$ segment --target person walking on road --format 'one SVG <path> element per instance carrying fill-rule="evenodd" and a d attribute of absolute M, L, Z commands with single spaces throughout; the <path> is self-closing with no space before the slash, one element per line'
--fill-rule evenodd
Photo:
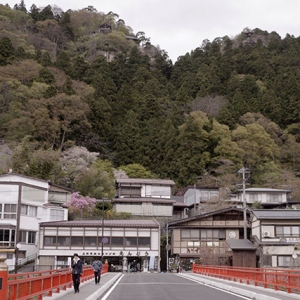
<path fill-rule="evenodd" d="M 100 284 L 101 274 L 101 272 L 103 265 L 102 263 L 97 257 L 92 264 L 92 267 L 94 271 L 95 280 L 95 284 Z"/>
<path fill-rule="evenodd" d="M 74 289 L 74 293 L 79 293 L 80 277 L 82 275 L 83 271 L 82 267 L 82 263 L 76 252 L 73 257 L 72 263 L 71 268 L 72 266 L 72 276 Z"/>

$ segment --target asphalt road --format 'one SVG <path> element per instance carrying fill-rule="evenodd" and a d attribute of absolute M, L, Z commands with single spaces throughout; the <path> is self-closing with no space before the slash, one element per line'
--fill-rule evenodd
<path fill-rule="evenodd" d="M 215 287 L 208 286 L 204 284 L 173 274 L 159 273 L 161 274 L 143 273 L 138 273 L 136 274 L 123 274 L 118 280 L 99 300 L 130 300 L 178 300 L 228 300 L 251 299 L 249 298 L 221 290 Z"/>

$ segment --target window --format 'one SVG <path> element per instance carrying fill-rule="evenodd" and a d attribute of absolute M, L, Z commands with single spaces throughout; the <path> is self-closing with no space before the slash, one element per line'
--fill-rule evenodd
<path fill-rule="evenodd" d="M 282 202 L 282 194 L 267 194 L 266 197 L 267 202 L 273 202 L 277 203 Z"/>
<path fill-rule="evenodd" d="M 45 236 L 44 239 L 44 246 L 56 246 L 57 241 L 57 237 L 55 236 Z"/>
<path fill-rule="evenodd" d="M 97 242 L 97 237 L 85 237 L 85 246 L 96 246 Z"/>
<path fill-rule="evenodd" d="M 111 237 L 111 245 L 112 247 L 117 246 L 122 246 L 123 248 L 123 237 Z"/>
<path fill-rule="evenodd" d="M 278 267 L 290 267 L 292 264 L 292 258 L 293 260 L 292 256 L 278 256 L 277 259 Z"/>
<path fill-rule="evenodd" d="M 276 226 L 275 229 L 275 233 L 276 237 L 300 237 L 300 227 L 298 226 Z"/>
<path fill-rule="evenodd" d="M 214 240 L 221 240 L 226 239 L 226 233 L 225 229 L 201 229 L 201 239 Z"/>
<path fill-rule="evenodd" d="M 125 243 L 126 247 L 137 247 L 137 237 L 125 237 Z"/>
<path fill-rule="evenodd" d="M 140 198 L 141 194 L 141 187 L 135 187 L 130 186 L 126 187 L 121 187 L 121 196 L 136 196 L 134 197 L 139 196 Z"/>
<path fill-rule="evenodd" d="M 248 195 L 250 203 L 251 202 L 258 202 L 259 200 L 258 193 L 249 193 Z"/>
<path fill-rule="evenodd" d="M 35 244 L 36 236 L 36 232 L 32 231 L 29 231 L 28 234 L 28 244 Z"/>
<path fill-rule="evenodd" d="M 3 247 L 14 247 L 15 234 L 15 230 L 9 229 L 0 229 L 0 246 Z"/>
<path fill-rule="evenodd" d="M 182 229 L 181 231 L 181 235 L 182 239 L 197 240 L 202 239 L 206 239 L 213 240 L 211 239 L 217 240 L 221 240 L 226 239 L 226 234 L 225 229 Z"/>
<path fill-rule="evenodd" d="M 199 239 L 200 235 L 200 230 L 198 229 L 182 229 L 181 234 L 182 234 L 182 238 L 185 239 Z"/>
<path fill-rule="evenodd" d="M 58 236 L 57 239 L 58 246 L 70 246 L 70 243 L 71 241 L 69 236 Z"/>
<path fill-rule="evenodd" d="M 138 246 L 141 247 L 150 247 L 150 237 L 138 237 Z"/>
<path fill-rule="evenodd" d="M 4 219 L 16 219 L 16 213 L 17 205 L 15 204 L 4 204 Z"/>
<path fill-rule="evenodd" d="M 29 206 L 29 209 L 28 216 L 35 217 L 37 216 L 37 207 L 33 206 Z"/>
<path fill-rule="evenodd" d="M 63 266 L 64 268 L 64 266 L 68 267 L 68 257 L 62 256 L 57 256 L 57 265 Z"/>
<path fill-rule="evenodd" d="M 195 242 L 197 241 L 193 242 L 188 242 L 188 244 L 187 253 L 191 253 L 193 254 L 200 253 L 200 243 L 199 241 Z"/>
<path fill-rule="evenodd" d="M 50 220 L 53 221 L 59 221 L 64 220 L 64 211 L 61 209 L 51 209 L 50 212 Z"/>
<path fill-rule="evenodd" d="M 23 205 L 22 203 L 21 208 L 21 215 L 31 216 L 32 217 L 36 217 L 37 215 L 37 207 L 29 205 Z"/>
<path fill-rule="evenodd" d="M 27 215 L 28 211 L 28 205 L 21 205 L 21 215 Z"/>
<path fill-rule="evenodd" d="M 26 243 L 26 231 L 20 230 L 19 233 L 19 242 L 22 243 Z"/>
<path fill-rule="evenodd" d="M 71 239 L 71 246 L 83 246 L 83 237 L 76 236 L 72 236 Z"/>

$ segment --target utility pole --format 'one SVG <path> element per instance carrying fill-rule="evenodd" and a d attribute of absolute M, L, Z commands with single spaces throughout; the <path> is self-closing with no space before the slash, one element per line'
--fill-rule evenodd
<path fill-rule="evenodd" d="M 18 198 L 17 209 L 16 224 L 15 239 L 14 243 L 15 251 L 15 269 L 14 271 L 16 275 L 18 272 L 18 267 L 19 251 L 20 243 L 19 245 L 20 234 L 20 230 L 21 212 L 21 208 L 22 190 L 22 186 L 23 185 L 19 184 L 18 189 Z"/>
<path fill-rule="evenodd" d="M 168 224 L 167 222 L 166 229 L 166 261 L 167 259 L 166 266 L 166 270 L 168 274 L 169 271 L 169 252 L 168 254 L 169 250 L 168 237 Z"/>
<path fill-rule="evenodd" d="M 247 237 L 247 214 L 246 197 L 245 188 L 246 182 L 246 178 L 245 174 L 248 173 L 250 173 L 250 170 L 244 167 L 238 171 L 238 173 L 242 173 L 242 183 L 243 197 L 242 195 L 243 203 L 243 211 L 244 229 L 244 238 L 246 241 Z"/>
<path fill-rule="evenodd" d="M 103 241 L 104 237 L 104 198 L 102 198 L 102 231 L 101 246 L 101 260 L 103 264 L 103 245 L 104 239 Z"/>

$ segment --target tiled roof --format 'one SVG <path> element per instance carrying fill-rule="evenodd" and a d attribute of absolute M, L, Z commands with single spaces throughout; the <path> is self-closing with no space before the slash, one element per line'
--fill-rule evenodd
<path fill-rule="evenodd" d="M 279 209 L 275 210 L 271 209 L 264 209 L 260 210 L 252 210 L 252 213 L 259 219 L 300 219 L 300 210 L 295 210 Z"/>
<path fill-rule="evenodd" d="M 129 228 L 127 227 L 136 228 L 159 228 L 159 223 L 155 220 L 104 220 L 104 227 L 116 227 Z M 102 227 L 102 220 L 76 220 L 72 221 L 60 221 L 44 222 L 40 223 L 41 228 L 42 227 Z"/>
<path fill-rule="evenodd" d="M 175 185 L 175 183 L 173 180 L 165 179 L 153 179 L 135 178 L 118 178 L 114 180 L 117 182 L 115 183 L 119 183 L 138 184 L 145 184 L 162 185 Z"/>
<path fill-rule="evenodd" d="M 149 203 L 165 203 L 163 204 L 169 203 L 170 205 L 176 202 L 177 201 L 169 199 L 163 198 L 142 198 L 144 197 L 138 198 L 133 198 L 129 197 L 127 198 L 123 197 L 125 198 L 116 198 L 111 202 L 116 203 L 128 203 L 132 202 L 132 203 L 136 202 L 136 203 L 140 202 Z"/>
<path fill-rule="evenodd" d="M 243 210 L 241 209 L 229 207 L 230 208 L 226 208 L 219 210 L 215 210 L 210 212 L 204 213 L 191 217 L 174 221 L 169 222 L 169 226 L 177 225 L 183 223 L 185 223 L 191 221 L 200 219 L 213 215 L 217 215 L 223 213 L 230 212 L 228 211 L 233 211 L 242 212 Z"/>
<path fill-rule="evenodd" d="M 12 173 L 1 174 L 0 177 L 4 177 L 2 178 L 8 177 L 8 178 L 12 176 L 16 176 L 25 178 L 29 179 L 43 182 L 48 182 L 49 184 L 48 180 L 41 179 L 33 177 L 28 176 L 21 174 L 10 172 Z"/>
<path fill-rule="evenodd" d="M 49 181 L 49 185 L 55 187 L 66 190 L 71 192 L 75 192 L 76 191 L 75 189 L 63 186 Z"/>
<path fill-rule="evenodd" d="M 231 249 L 234 250 L 256 250 L 257 247 L 252 243 L 248 240 L 244 239 L 232 239 L 230 240 L 226 240 L 226 242 Z"/>

